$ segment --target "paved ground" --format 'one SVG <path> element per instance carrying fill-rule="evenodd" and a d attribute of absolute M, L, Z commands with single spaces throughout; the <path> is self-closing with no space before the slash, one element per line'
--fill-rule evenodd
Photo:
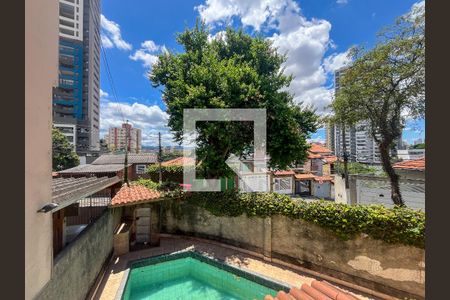
<path fill-rule="evenodd" d="M 180 237 L 174 237 L 166 236 L 161 238 L 161 242 L 159 247 L 150 248 L 132 252 L 114 259 L 107 269 L 104 277 L 99 287 L 94 299 L 107 300 L 115 299 L 117 291 L 119 288 L 129 261 L 173 252 L 177 251 L 190 249 L 205 253 L 219 259 L 224 260 L 229 263 L 262 275 L 269 278 L 272 278 L 289 286 L 294 286 L 299 287 L 304 283 L 310 284 L 314 279 L 318 279 L 295 270 L 280 266 L 264 260 L 262 256 L 258 257 L 258 254 L 253 255 L 246 251 L 241 249 L 213 242 L 207 242 L 203 240 Z M 341 289 L 349 292 L 360 299 L 378 299 L 350 291 L 340 286 Z"/>

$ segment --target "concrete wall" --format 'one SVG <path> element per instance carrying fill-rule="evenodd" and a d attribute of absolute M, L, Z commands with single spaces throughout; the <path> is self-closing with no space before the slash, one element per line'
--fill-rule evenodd
<path fill-rule="evenodd" d="M 391 187 L 388 178 L 369 176 L 357 175 L 355 176 L 350 176 L 355 178 L 355 184 L 350 185 L 356 200 L 353 201 L 358 204 L 382 204 L 388 207 L 393 207 L 393 202 L 391 198 Z M 425 181 L 423 180 L 400 178 L 400 190 L 406 205 L 411 208 L 425 210 Z"/>
<path fill-rule="evenodd" d="M 342 203 L 347 204 L 350 202 L 348 202 L 347 192 L 345 188 L 345 179 L 343 178 L 338 174 L 337 173 L 334 177 L 334 187 L 332 185 L 332 188 L 334 188 L 334 200 L 337 203 Z"/>
<path fill-rule="evenodd" d="M 51 200 L 51 136 L 52 116 L 51 112 L 52 96 L 52 87 L 56 86 L 58 77 L 58 10 L 59 6 L 57 0 L 25 0 L 25 7 L 25 299 L 32 299 L 50 279 L 52 262 L 52 218 L 51 213 L 46 214 L 35 212 Z"/>
<path fill-rule="evenodd" d="M 85 299 L 90 289 L 94 283 L 102 267 L 112 252 L 113 248 L 113 232 L 116 226 L 119 224 L 122 212 L 120 208 L 112 209 L 108 210 L 93 223 L 88 226 L 85 230 L 56 257 L 53 269 L 52 278 L 37 297 L 36 299 L 49 300 L 58 299 L 77 300 L 81 300 Z"/>
<path fill-rule="evenodd" d="M 328 231 L 313 224 L 298 220 L 293 220 L 283 216 L 276 216 L 264 219 L 256 217 L 248 218 L 245 214 L 235 218 L 217 217 L 198 207 L 188 206 L 181 209 L 168 209 L 163 217 L 162 230 L 168 233 L 187 234 L 216 240 L 262 253 L 266 256 L 306 267 L 356 284 L 401 297 L 408 295 L 424 296 L 424 284 L 425 250 L 412 247 L 400 245 L 393 245 L 363 236 L 347 241 L 343 241 Z"/>

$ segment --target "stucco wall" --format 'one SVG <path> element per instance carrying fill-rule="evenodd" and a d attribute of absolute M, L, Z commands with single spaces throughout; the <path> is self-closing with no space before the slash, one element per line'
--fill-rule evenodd
<path fill-rule="evenodd" d="M 38 209 L 48 203 L 51 198 L 51 135 L 52 117 L 51 113 L 52 95 L 52 87 L 56 85 L 58 77 L 58 0 L 25 0 L 25 7 L 25 299 L 32 299 L 50 279 L 52 262 L 52 218 L 51 213 L 37 213 Z"/>
<path fill-rule="evenodd" d="M 117 208 L 113 210 L 108 210 L 93 223 L 83 232 L 56 257 L 51 279 L 36 299 L 49 300 L 57 299 L 72 300 L 81 300 L 85 299 L 90 289 L 94 283 L 103 265 L 113 249 L 113 231 L 119 222 L 122 210 Z"/>
<path fill-rule="evenodd" d="M 168 209 L 163 217 L 163 223 L 162 230 L 168 233 L 185 234 L 209 238 L 224 242 L 262 253 L 269 257 L 300 265 L 345 280 L 383 292 L 400 296 L 407 294 L 424 296 L 424 282 L 425 250 L 413 247 L 389 244 L 363 236 L 347 241 L 343 241 L 324 229 L 313 224 L 299 220 L 292 220 L 283 216 L 276 216 L 264 219 L 256 217 L 249 218 L 245 215 L 231 218 L 225 217 L 216 217 L 201 208 L 191 206 L 175 211 Z"/>

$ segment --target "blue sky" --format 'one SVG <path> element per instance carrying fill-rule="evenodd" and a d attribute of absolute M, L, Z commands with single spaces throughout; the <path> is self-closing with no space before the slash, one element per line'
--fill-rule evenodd
<path fill-rule="evenodd" d="M 170 133 L 165 125 L 167 118 L 164 104 L 161 99 L 161 91 L 152 87 L 146 75 L 155 61 L 157 55 L 166 49 L 182 51 L 181 47 L 175 43 L 176 33 L 194 25 L 196 18 L 202 17 L 212 29 L 212 36 L 221 30 L 228 24 L 237 27 L 243 26 L 249 33 L 261 32 L 274 42 L 280 52 L 289 53 L 285 71 L 293 74 L 295 78 L 290 89 L 295 96 L 294 100 L 313 104 L 319 113 L 324 113 L 326 105 L 330 102 L 333 85 L 333 71 L 348 62 L 345 53 L 353 45 L 373 46 L 376 40 L 376 32 L 383 27 L 392 23 L 399 16 L 408 12 L 417 1 L 357 0 L 257 0 L 153 1 L 136 0 L 130 1 L 102 0 L 102 42 L 113 79 L 117 97 L 114 96 L 103 58 L 101 72 L 101 137 L 109 126 L 116 126 L 126 119 L 136 126 L 143 129 L 143 142 L 147 145 L 157 145 L 157 131 L 162 131 L 164 145 L 173 144 Z M 403 137 L 410 142 L 418 138 L 424 138 L 424 121 L 408 123 Z M 322 129 L 312 136 L 312 140 L 324 140 L 326 132 Z"/>

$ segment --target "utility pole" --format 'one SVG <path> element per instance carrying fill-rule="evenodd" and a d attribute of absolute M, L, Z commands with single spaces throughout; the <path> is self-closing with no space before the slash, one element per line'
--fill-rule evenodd
<path fill-rule="evenodd" d="M 348 169 L 348 155 L 346 145 L 346 127 L 345 123 L 342 123 L 342 134 L 343 150 L 344 168 L 345 184 L 345 188 L 347 189 L 349 188 Z"/>
<path fill-rule="evenodd" d="M 125 130 L 126 130 L 125 139 L 125 150 L 124 169 L 124 181 L 129 188 L 128 173 L 128 144 L 129 134 L 128 125 L 128 121 L 127 119 Z"/>
<path fill-rule="evenodd" d="M 161 185 L 162 181 L 162 164 L 161 166 L 162 160 L 162 154 L 161 139 L 161 135 L 159 131 L 158 134 L 158 138 L 159 150 L 158 154 L 159 172 L 159 182 Z"/>

